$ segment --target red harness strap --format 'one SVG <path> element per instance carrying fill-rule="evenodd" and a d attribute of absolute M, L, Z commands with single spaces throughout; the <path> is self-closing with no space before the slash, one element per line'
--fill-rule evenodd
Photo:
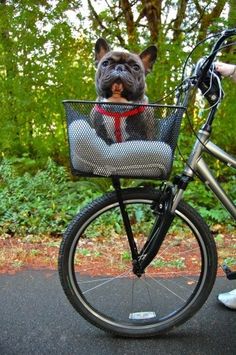
<path fill-rule="evenodd" d="M 123 112 L 113 112 L 107 111 L 100 106 L 101 105 L 96 104 L 95 106 L 95 110 L 103 115 L 105 115 L 114 119 L 115 133 L 116 140 L 118 143 L 122 142 L 121 125 L 121 119 L 124 119 L 130 116 L 131 116 L 144 112 L 145 108 L 145 106 L 139 106 L 131 110 Z"/>

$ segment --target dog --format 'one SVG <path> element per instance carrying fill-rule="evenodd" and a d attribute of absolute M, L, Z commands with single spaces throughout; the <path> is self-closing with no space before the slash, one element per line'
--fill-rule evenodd
<path fill-rule="evenodd" d="M 100 137 L 108 144 L 118 143 L 131 140 L 152 140 L 154 133 L 154 119 L 152 115 L 145 106 L 148 102 L 145 92 L 146 84 L 145 80 L 146 76 L 151 70 L 157 58 L 157 50 L 156 46 L 151 46 L 147 48 L 139 55 L 121 50 L 119 51 L 111 50 L 105 39 L 99 38 L 95 45 L 95 64 L 97 68 L 95 78 L 96 89 L 98 96 L 97 101 L 101 102 L 101 105 L 97 104 L 93 109 L 91 115 L 92 124 L 96 131 L 98 136 Z M 131 105 L 136 103 L 141 105 Z"/>

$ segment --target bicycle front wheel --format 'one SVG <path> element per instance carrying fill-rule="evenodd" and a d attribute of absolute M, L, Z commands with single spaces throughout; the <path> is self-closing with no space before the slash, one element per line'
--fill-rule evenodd
<path fill-rule="evenodd" d="M 125 234 L 116 193 L 114 192 L 105 195 L 95 201 L 76 216 L 67 230 L 61 245 L 59 256 L 59 271 L 61 283 L 68 298 L 72 305 L 82 316 L 93 324 L 105 330 L 122 336 L 133 337 L 142 337 L 155 335 L 167 331 L 189 319 L 203 304 L 211 291 L 216 276 L 217 262 L 216 248 L 208 227 L 194 209 L 182 201 L 177 208 L 174 220 L 157 255 L 146 269 L 142 276 L 138 277 L 133 273 L 131 255 L 127 238 Z M 155 219 L 152 208 L 153 202 L 160 198 L 159 190 L 149 189 L 128 189 L 123 191 L 123 197 L 129 216 L 136 243 L 140 251 L 144 244 Z"/>

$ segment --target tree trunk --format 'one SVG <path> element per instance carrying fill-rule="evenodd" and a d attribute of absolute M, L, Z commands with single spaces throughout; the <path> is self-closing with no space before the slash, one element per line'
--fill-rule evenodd
<path fill-rule="evenodd" d="M 137 43 L 137 37 L 136 26 L 135 26 L 133 14 L 131 5 L 128 0 L 121 0 L 120 2 L 120 6 L 124 14 L 126 25 L 128 37 L 129 46 L 131 47 L 135 44 Z"/>
<path fill-rule="evenodd" d="M 213 24 L 214 20 L 218 20 L 223 10 L 225 5 L 228 2 L 225 0 L 217 0 L 217 2 L 211 13 L 207 13 L 203 12 L 198 14 L 201 16 L 202 16 L 200 24 L 200 28 L 198 37 L 198 41 L 199 41 L 205 38 L 207 34 L 208 27 Z"/>
<path fill-rule="evenodd" d="M 157 1 L 155 0 L 142 0 L 142 4 L 145 16 L 146 16 L 148 24 L 148 30 L 149 28 L 151 38 L 153 43 L 157 43 L 159 38 L 159 34 L 161 29 L 161 10 L 162 0 Z"/>

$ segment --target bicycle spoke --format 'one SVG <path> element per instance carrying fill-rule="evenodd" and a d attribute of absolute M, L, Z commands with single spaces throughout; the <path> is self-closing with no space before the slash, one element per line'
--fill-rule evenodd
<path fill-rule="evenodd" d="M 102 279 L 103 282 L 98 285 L 95 286 L 85 291 L 83 291 L 83 294 L 85 294 L 105 285 L 109 284 L 107 283 L 115 282 L 116 280 L 124 278 L 128 273 L 130 273 L 130 271 L 128 272 L 125 272 L 124 274 L 114 277 L 106 279 Z M 79 281 L 80 286 L 82 284 L 86 284 L 90 283 L 91 281 L 81 282 Z M 92 282 L 97 282 L 95 281 L 99 282 L 102 280 L 100 279 L 96 280 L 93 280 Z"/>
<path fill-rule="evenodd" d="M 99 200 L 80 217 L 75 222 L 75 227 L 70 227 L 68 236 L 63 247 L 61 265 L 61 277 L 66 294 L 73 305 L 85 318 L 103 328 L 122 334 L 147 334 L 157 333 L 164 329 L 168 329 L 192 315 L 193 311 L 192 303 L 197 310 L 207 296 L 207 292 L 201 292 L 206 286 L 210 291 L 215 275 L 215 265 L 214 252 L 209 256 L 210 247 L 206 248 L 204 243 L 210 243 L 211 239 L 207 227 L 202 228 L 199 219 L 189 207 L 181 203 L 170 229 L 166 235 L 157 254 L 146 268 L 144 273 L 138 276 L 134 274 L 131 252 L 122 221 L 116 194 L 113 193 Z M 143 254 L 147 249 L 143 248 L 156 218 L 152 211 L 153 198 L 158 195 L 149 191 L 145 192 L 135 189 L 131 192 L 122 192 L 123 197 L 138 252 Z M 207 260 L 211 256 L 211 263 Z"/>
<path fill-rule="evenodd" d="M 174 295 L 178 298 L 185 302 L 187 300 L 183 298 L 177 294 L 168 287 L 163 284 L 164 283 L 160 281 L 150 276 L 149 275 L 150 279 L 151 279 L 160 286 L 169 292 Z"/>

